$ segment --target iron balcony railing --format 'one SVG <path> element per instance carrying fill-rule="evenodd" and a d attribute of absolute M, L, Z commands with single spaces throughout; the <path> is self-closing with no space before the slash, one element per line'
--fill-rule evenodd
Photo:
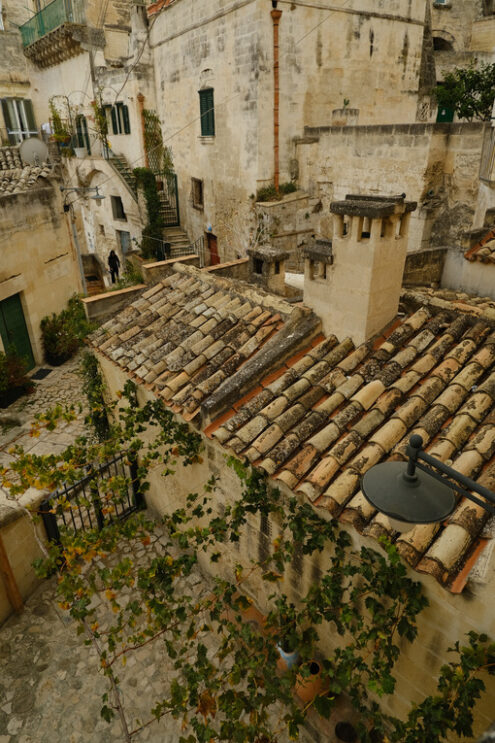
<path fill-rule="evenodd" d="M 20 31 L 24 48 L 29 46 L 59 27 L 66 23 L 85 24 L 84 0 L 53 0 L 28 21 L 20 27 Z"/>

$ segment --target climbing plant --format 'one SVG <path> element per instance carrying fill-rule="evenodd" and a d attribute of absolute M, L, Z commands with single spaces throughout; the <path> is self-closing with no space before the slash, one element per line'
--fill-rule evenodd
<path fill-rule="evenodd" d="M 136 168 L 134 170 L 137 186 L 143 190 L 147 211 L 147 223 L 142 233 L 141 253 L 145 258 L 156 257 L 157 246 L 163 239 L 163 232 L 164 224 L 161 212 L 161 204 L 157 186 L 156 178 L 152 170 L 148 168 Z"/>
<path fill-rule="evenodd" d="M 150 168 L 156 176 L 160 176 L 164 174 L 170 174 L 174 172 L 172 152 L 170 147 L 164 145 L 160 120 L 156 112 L 152 110 L 144 109 L 143 112 L 145 147 L 148 157 Z"/>
<path fill-rule="evenodd" d="M 437 694 L 412 707 L 405 721 L 383 714 L 376 699 L 395 690 L 394 667 L 403 644 L 415 642 L 418 616 L 428 603 L 419 584 L 408 577 L 395 548 L 384 539 L 381 551 L 353 548 L 350 537 L 334 520 L 325 521 L 308 505 L 282 495 L 259 471 L 233 458 L 228 462 L 239 482 L 238 494 L 227 504 L 214 477 L 185 498 L 180 508 L 165 513 L 162 536 L 144 513 L 123 521 L 112 520 L 112 503 L 126 485 L 121 478 L 111 477 L 102 486 L 102 505 L 107 521 L 103 529 L 82 532 L 62 531 L 60 544 L 52 544 L 48 556 L 37 565 L 41 576 L 58 571 L 57 591 L 61 607 L 68 611 L 100 658 L 100 667 L 109 684 L 100 708 L 104 720 L 120 719 L 124 741 L 132 741 L 143 729 L 168 715 L 183 722 L 179 743 L 209 743 L 216 740 L 243 743 L 272 743 L 286 730 L 294 740 L 310 709 L 328 718 L 339 694 L 346 691 L 355 707 L 360 741 L 372 740 L 439 743 L 452 731 L 467 736 L 472 735 L 473 705 L 485 689 L 480 671 L 495 672 L 495 646 L 486 636 L 470 633 L 467 646 L 455 643 L 455 660 L 441 669 Z M 30 487 L 53 488 L 63 479 L 75 481 L 86 464 L 104 460 L 123 448 L 132 456 L 139 455 L 141 488 L 145 491 L 150 473 L 158 468 L 164 477 L 202 462 L 202 440 L 157 400 L 139 406 L 136 387 L 129 381 L 122 394 L 122 403 L 109 410 L 112 422 L 104 442 L 84 436 L 59 456 L 33 456 L 18 448 L 11 466 L 3 471 L 3 483 L 14 498 Z M 154 641 L 169 658 L 161 696 L 150 704 L 150 719 L 135 721 L 126 711 L 120 680 L 126 659 Z M 295 603 L 286 594 L 286 570 L 296 560 L 313 559 L 319 555 L 328 562 L 319 580 L 311 582 Z M 273 525 L 273 533 L 255 559 L 239 559 L 230 572 L 225 558 L 236 554 L 248 528 L 260 520 Z M 322 671 L 321 692 L 301 708 L 293 694 L 294 684 L 308 673 L 306 664 L 319 654 Z M 283 673 L 277 670 L 278 644 L 296 641 L 303 665 Z M 254 583 L 265 597 L 265 615 L 255 625 L 242 619 L 254 607 L 248 593 Z M 201 560 L 210 561 L 211 585 L 195 588 L 186 581 Z M 132 559 L 132 545 L 151 546 L 160 538 L 160 550 L 142 565 Z M 51 427 L 76 413 L 59 409 L 38 417 L 36 425 Z M 325 648 L 323 641 L 331 632 L 339 638 L 336 648 Z M 71 507 L 65 499 L 53 503 L 53 512 Z M 99 409 L 102 398 L 99 393 L 92 398 Z"/>

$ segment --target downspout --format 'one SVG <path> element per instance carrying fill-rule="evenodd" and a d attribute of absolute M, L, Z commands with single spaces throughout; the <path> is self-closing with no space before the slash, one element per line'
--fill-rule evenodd
<path fill-rule="evenodd" d="M 279 96 L 280 92 L 279 75 L 279 23 L 282 15 L 282 11 L 277 9 L 277 0 L 272 0 L 272 8 L 271 15 L 273 23 L 273 48 L 274 70 L 274 187 L 277 192 L 279 189 Z"/>
<path fill-rule="evenodd" d="M 145 128 L 144 105 L 145 97 L 141 92 L 137 96 L 138 105 L 139 109 L 139 113 L 141 124 L 142 139 L 143 143 L 144 161 L 145 167 L 149 169 L 149 159 L 146 144 Z"/>

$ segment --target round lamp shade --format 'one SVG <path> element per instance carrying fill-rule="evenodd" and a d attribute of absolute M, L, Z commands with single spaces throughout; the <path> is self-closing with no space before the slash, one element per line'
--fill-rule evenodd
<path fill-rule="evenodd" d="M 407 463 L 399 462 L 384 462 L 373 467 L 364 474 L 361 484 L 362 491 L 367 500 L 379 511 L 394 519 L 413 524 L 424 524 L 442 521 L 452 513 L 456 504 L 455 492 L 447 485 L 439 481 L 427 473 L 417 470 L 414 478 L 407 478 L 403 477 L 407 472 Z"/>

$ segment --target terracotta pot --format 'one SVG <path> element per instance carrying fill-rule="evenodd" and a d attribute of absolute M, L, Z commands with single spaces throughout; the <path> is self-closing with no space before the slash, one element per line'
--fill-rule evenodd
<path fill-rule="evenodd" d="M 296 678 L 295 691 L 298 697 L 306 704 L 313 700 L 315 696 L 319 694 L 322 689 L 321 669 L 320 664 L 316 661 L 309 661 L 304 667 L 309 669 L 309 676 L 303 676 L 302 674 L 298 674 Z"/>

